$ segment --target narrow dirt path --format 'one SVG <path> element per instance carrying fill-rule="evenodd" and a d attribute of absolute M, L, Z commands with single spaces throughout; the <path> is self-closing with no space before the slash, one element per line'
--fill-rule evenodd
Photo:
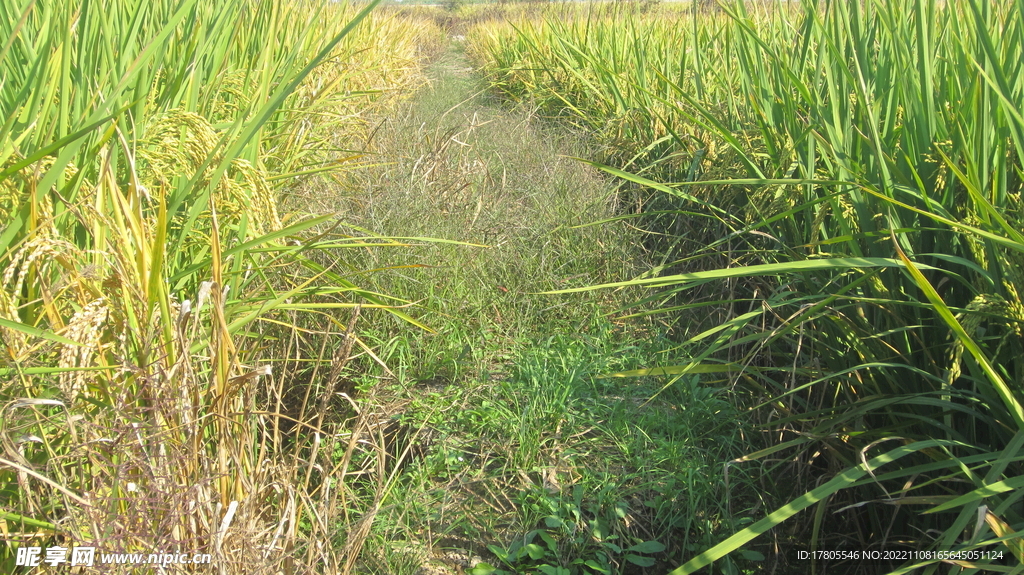
<path fill-rule="evenodd" d="M 429 67 L 431 82 L 379 127 L 374 142 L 376 167 L 363 173 L 350 200 L 351 221 L 377 233 L 394 236 L 442 238 L 487 246 L 478 247 L 429 244 L 406 252 L 376 251 L 367 266 L 371 269 L 397 264 L 422 266 L 415 275 L 395 270 L 379 287 L 382 291 L 415 300 L 428 297 L 429 304 L 421 310 L 425 321 L 442 326 L 456 320 L 474 339 L 487 338 L 494 346 L 481 341 L 459 341 L 455 356 L 468 344 L 477 360 L 481 353 L 501 353 L 497 346 L 508 346 L 511 341 L 536 338 L 539 329 L 587 319 L 598 295 L 569 298 L 537 297 L 536 292 L 587 285 L 627 277 L 637 267 L 633 239 L 625 226 L 615 225 L 575 228 L 616 214 L 614 187 L 593 168 L 572 158 L 587 155 L 587 140 L 562 126 L 543 121 L 525 107 L 512 108 L 496 98 L 473 69 L 459 43 L 454 41 L 447 51 Z"/>
<path fill-rule="evenodd" d="M 589 285 L 629 277 L 638 265 L 633 234 L 621 223 L 577 228 L 615 215 L 614 188 L 594 169 L 572 158 L 587 155 L 587 141 L 567 129 L 544 121 L 525 107 L 511 107 L 488 91 L 457 40 L 428 69 L 430 82 L 381 123 L 375 134 L 370 168 L 359 172 L 346 199 L 344 220 L 374 233 L 391 236 L 440 238 L 478 245 L 424 242 L 407 248 L 361 252 L 352 267 L 376 271 L 360 279 L 360 285 L 422 303 L 409 311 L 437 331 L 431 335 L 400 325 L 366 338 L 379 342 L 382 356 L 399 379 L 380 404 L 394 418 L 416 419 L 407 426 L 427 461 L 410 481 L 420 484 L 404 487 L 380 513 L 361 556 L 368 571 L 396 575 L 460 574 L 486 554 L 486 543 L 504 543 L 502 533 L 518 521 L 507 495 L 516 492 L 523 480 L 515 470 L 510 484 L 500 471 L 483 483 L 479 475 L 489 464 L 489 436 L 461 437 L 451 420 L 490 401 L 491 387 L 504 380 L 509 363 L 534 342 L 560 334 L 583 334 L 595 329 L 612 301 L 605 293 L 556 297 L 537 294 L 541 291 Z M 448 465 L 466 459 L 457 443 L 466 441 L 480 445 L 473 466 Z M 432 457 L 450 458 L 442 478 L 428 468 Z M 430 500 L 428 516 L 417 515 L 415 499 Z M 489 488 L 498 499 L 482 505 L 478 491 Z"/>
<path fill-rule="evenodd" d="M 653 537 L 654 517 L 643 502 L 660 498 L 654 484 L 679 448 L 671 439 L 657 444 L 651 437 L 687 437 L 679 425 L 697 425 L 675 415 L 663 402 L 640 407 L 658 389 L 593 376 L 643 366 L 652 353 L 638 322 L 612 322 L 606 315 L 639 294 L 607 291 L 552 295 L 538 293 L 617 281 L 649 268 L 639 247 L 641 235 L 624 221 L 606 221 L 618 214 L 614 184 L 577 158 L 590 155 L 586 138 L 496 97 L 473 69 L 457 41 L 430 67 L 430 82 L 381 125 L 375 134 L 373 164 L 353 181 L 344 220 L 371 232 L 388 236 L 441 238 L 467 244 L 409 240 L 406 247 L 360 251 L 351 269 L 370 270 L 357 283 L 414 302 L 407 311 L 436 331 L 430 334 L 391 322 L 364 336 L 395 374 L 368 381 L 371 408 L 392 424 L 379 453 L 392 454 L 383 467 L 396 470 L 359 555 L 363 572 L 393 575 L 460 575 L 481 561 L 498 562 L 487 546 L 502 548 L 542 525 L 544 514 L 563 514 L 568 527 L 586 513 L 602 517 L 602 534 L 638 541 Z M 551 533 L 565 542 L 556 555 L 539 559 L 556 564 L 579 559 L 605 561 L 584 524 L 577 530 Z M 363 495 L 369 509 L 380 492 Z M 655 464 L 646 458 L 663 449 Z"/>

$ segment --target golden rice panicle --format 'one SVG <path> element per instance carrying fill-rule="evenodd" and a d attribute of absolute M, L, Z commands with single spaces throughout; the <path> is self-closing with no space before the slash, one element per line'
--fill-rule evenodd
<path fill-rule="evenodd" d="M 14 178 L 9 177 L 4 179 L 0 180 L 0 221 L 9 221 L 17 211 L 20 206 L 22 193 L 15 185 Z"/>
<path fill-rule="evenodd" d="M 1024 288 L 1024 256 L 1018 252 L 1009 251 L 1007 250 L 1004 255 L 1007 264 L 1004 270 L 1004 279 L 1003 283 L 1011 302 L 1015 303 L 1017 308 L 1021 308 L 1021 295 L 1020 290 Z M 1024 323 L 1024 314 L 1017 314 L 1016 318 Z M 1019 334 L 1021 328 L 1019 323 L 1016 327 Z"/>
<path fill-rule="evenodd" d="M 181 176 L 192 178 L 218 144 L 219 138 L 209 121 L 197 113 L 180 110 L 173 110 L 156 119 L 146 131 L 146 138 L 140 143 L 138 155 L 143 161 L 144 167 L 140 176 L 144 181 L 168 185 L 174 177 Z"/>
<path fill-rule="evenodd" d="M 809 254 L 815 254 L 819 249 L 817 244 L 821 238 L 820 235 L 826 220 L 830 214 L 832 205 L 826 202 L 822 202 L 817 208 L 815 214 L 811 227 L 811 232 L 808 244 L 809 248 Z"/>
<path fill-rule="evenodd" d="M 1013 302 L 1008 302 L 1000 296 L 991 294 L 982 294 L 975 297 L 967 307 L 965 312 L 956 315 L 966 333 L 971 337 L 975 337 L 982 323 L 990 317 L 1014 318 L 1019 321 L 1024 319 L 1024 314 L 1019 301 Z M 955 339 L 948 353 L 949 369 L 946 384 L 952 387 L 962 374 L 962 359 L 965 348 L 962 340 Z M 1020 328 L 1018 324 L 1014 328 L 1020 335 Z"/>
<path fill-rule="evenodd" d="M 43 233 L 26 242 L 11 253 L 0 286 L 0 318 L 21 323 L 17 310 L 22 305 L 20 301 L 31 271 L 36 272 L 32 287 L 52 290 L 51 283 L 68 285 L 68 276 L 75 273 L 73 263 L 81 253 L 77 246 Z M 27 338 L 23 332 L 0 327 L 0 333 L 4 336 L 8 358 L 22 360 L 25 354 L 32 353 Z M 56 326 L 60 326 L 60 312 L 50 305 L 44 308 L 51 322 Z M 55 264 L 64 270 L 54 279 L 53 274 Z"/>
<path fill-rule="evenodd" d="M 40 183 L 55 163 L 54 156 L 46 156 L 41 159 L 0 180 L 0 225 L 10 221 L 24 205 L 32 193 L 37 192 Z M 41 195 L 39 202 L 35 207 L 32 223 L 36 232 L 56 235 L 53 225 L 54 203 L 51 195 L 58 193 L 59 183 L 55 183 L 48 192 Z M 70 180 L 78 175 L 78 169 L 73 162 L 68 162 L 64 169 L 64 178 Z M 6 169 L 23 158 L 15 152 L 0 169 Z M 85 188 L 84 184 L 78 188 Z"/>
<path fill-rule="evenodd" d="M 23 332 L 4 327 L 0 324 L 0 344 L 2 344 L 6 352 L 4 359 L 13 359 L 21 356 L 27 345 L 27 337 Z M 18 315 L 14 299 L 8 292 L 5 286 L 0 286 L 0 319 L 11 321 L 20 321 Z"/>
<path fill-rule="evenodd" d="M 239 70 L 222 75 L 222 81 L 211 87 L 216 89 L 216 95 L 212 99 L 211 111 L 209 115 L 213 123 L 234 121 L 237 116 L 246 112 L 252 103 L 252 95 L 257 93 L 258 85 L 255 77 L 250 70 Z"/>
<path fill-rule="evenodd" d="M 278 211 L 275 198 L 267 180 L 267 176 L 265 172 L 248 161 L 240 158 L 232 161 L 232 167 L 236 174 L 225 182 L 229 185 L 229 193 L 235 201 L 241 201 L 241 205 L 247 206 L 245 210 L 249 217 L 253 230 L 258 234 L 279 230 L 283 227 Z"/>
<path fill-rule="evenodd" d="M 197 113 L 173 110 L 153 123 L 140 147 L 139 156 L 143 161 L 142 181 L 169 185 L 172 177 L 181 176 L 193 178 L 208 159 L 212 159 L 206 169 L 207 175 L 221 158 L 215 155 L 220 136 L 209 121 Z M 221 181 L 216 201 L 217 213 L 236 219 L 244 213 L 249 216 L 250 228 L 256 235 L 282 228 L 274 195 L 265 172 L 244 158 L 234 158 L 231 164 L 232 172 Z M 241 79 L 236 79 L 240 91 Z"/>
<path fill-rule="evenodd" d="M 80 253 L 77 247 L 71 243 L 45 235 L 38 235 L 24 244 L 13 253 L 3 276 L 3 284 L 12 296 L 17 297 L 21 292 L 29 275 L 29 271 L 35 264 L 38 272 L 52 263 L 62 264 L 66 269 L 71 267 L 67 254 L 76 256 Z M 45 277 L 41 272 L 39 277 Z"/>
<path fill-rule="evenodd" d="M 63 336 L 81 345 L 62 345 L 58 366 L 62 368 L 86 368 L 92 366 L 93 360 L 102 347 L 102 335 L 109 313 L 106 297 L 101 297 L 87 304 L 72 317 Z M 61 372 L 59 380 L 61 390 L 67 400 L 72 400 L 85 389 L 92 372 L 84 370 Z"/>

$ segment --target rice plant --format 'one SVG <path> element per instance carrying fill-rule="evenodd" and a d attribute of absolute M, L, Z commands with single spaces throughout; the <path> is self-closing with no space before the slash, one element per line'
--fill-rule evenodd
<path fill-rule="evenodd" d="M 757 393 L 775 442 L 734 464 L 764 461 L 764 472 L 802 478 L 790 502 L 672 572 L 689 573 L 713 563 L 811 506 L 816 515 L 803 519 L 789 544 L 809 549 L 1001 549 L 1004 567 L 1022 561 L 1021 452 L 1024 434 L 1022 264 L 1022 180 L 1024 4 L 963 1 L 834 2 L 793 5 L 722 4 L 720 12 L 668 19 L 633 16 L 533 20 L 477 31 L 478 58 L 491 70 L 495 84 L 513 96 L 534 98 L 545 108 L 583 123 L 617 150 L 603 158 L 607 172 L 672 199 L 668 207 L 683 254 L 665 263 L 668 272 L 606 286 L 643 285 L 660 290 L 650 298 L 675 302 L 666 313 L 711 309 L 720 322 L 687 335 L 690 357 L 657 369 L 678 379 L 690 374 L 728 374 L 723 381 Z M 915 561 L 926 572 L 970 566 L 948 557 Z M 717 297 L 686 301 L 689 293 L 717 284 Z M 768 465 L 781 452 L 787 462 Z"/>
<path fill-rule="evenodd" d="M 387 92 L 420 82 L 416 50 L 437 31 L 421 22 L 386 15 L 369 16 L 375 2 L 358 8 L 305 2 L 160 0 L 17 0 L 0 5 L 0 410 L 0 526 L 7 542 L 0 550 L 1 570 L 13 573 L 15 548 L 30 545 L 96 546 L 100 552 L 209 552 L 220 570 L 318 571 L 344 560 L 316 543 L 325 526 L 311 522 L 329 500 L 330 483 L 320 478 L 317 448 L 287 446 L 281 432 L 282 408 L 271 400 L 284 394 L 300 321 L 294 314 L 313 310 L 328 317 L 324 337 L 342 338 L 351 352 L 358 309 L 380 308 L 413 321 L 391 305 L 398 300 L 363 290 L 311 256 L 319 252 L 367 245 L 367 241 L 333 233 L 332 214 L 286 213 L 278 208 L 281 193 L 301 193 L 309 178 L 336 169 L 368 128 L 358 119 Z M 322 401 L 296 413 L 300 423 L 323 434 L 330 405 Z M 349 359 L 348 352 L 317 359 L 340 370 Z M 329 441 L 349 441 L 334 430 Z"/>

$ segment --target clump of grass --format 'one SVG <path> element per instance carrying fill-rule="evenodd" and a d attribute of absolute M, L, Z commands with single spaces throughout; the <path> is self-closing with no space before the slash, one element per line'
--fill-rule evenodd
<path fill-rule="evenodd" d="M 405 499 L 390 504 L 379 521 L 380 536 L 393 543 L 370 549 L 384 557 L 403 545 L 429 544 L 450 551 L 435 562 L 463 562 L 474 573 L 501 573 L 563 569 L 568 573 L 632 573 L 665 570 L 665 559 L 683 551 L 709 547 L 719 533 L 734 527 L 723 488 L 724 461 L 742 454 L 744 428 L 737 425 L 735 407 L 697 377 L 652 402 L 646 402 L 664 381 L 662 377 L 628 381 L 599 377 L 602 373 L 638 367 L 653 355 L 670 349 L 668 340 L 638 342 L 603 320 L 595 319 L 586 336 L 553 336 L 524 348 L 511 359 L 509 372 L 500 382 L 471 379 L 443 390 L 423 389 L 405 415 L 410 424 L 431 429 L 435 439 L 431 449 L 406 472 Z M 733 475 L 733 487 L 749 481 Z M 733 501 L 738 509 L 747 502 Z"/>

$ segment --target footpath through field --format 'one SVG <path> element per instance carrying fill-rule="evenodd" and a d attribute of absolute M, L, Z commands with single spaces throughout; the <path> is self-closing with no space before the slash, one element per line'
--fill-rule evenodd
<path fill-rule="evenodd" d="M 727 403 L 678 385 L 648 404 L 664 381 L 598 377 L 651 364 L 655 355 L 673 347 L 642 321 L 611 321 L 608 314 L 640 295 L 636 292 L 588 292 L 552 296 L 538 293 L 632 278 L 649 267 L 640 248 L 642 234 L 622 220 L 606 221 L 621 212 L 613 184 L 577 158 L 589 155 L 585 138 L 539 117 L 527 107 L 507 104 L 488 91 L 457 40 L 430 66 L 430 82 L 381 125 L 373 138 L 374 165 L 355 180 L 344 221 L 386 236 L 441 238 L 474 244 L 419 242 L 408 248 L 364 252 L 356 268 L 387 271 L 369 275 L 375 289 L 416 302 L 410 313 L 437 331 L 432 334 L 396 324 L 364 336 L 395 374 L 367 382 L 362 400 L 382 421 L 378 440 L 389 479 L 364 493 L 362 520 L 348 527 L 347 551 L 357 550 L 364 572 L 409 575 L 491 573 L 489 565 L 511 572 L 552 572 L 556 565 L 580 571 L 587 561 L 609 573 L 638 573 L 641 566 L 667 571 L 669 554 L 708 536 L 722 502 L 713 492 L 714 479 L 740 431 Z M 525 538 L 541 545 L 503 557 L 512 545 Z"/>

